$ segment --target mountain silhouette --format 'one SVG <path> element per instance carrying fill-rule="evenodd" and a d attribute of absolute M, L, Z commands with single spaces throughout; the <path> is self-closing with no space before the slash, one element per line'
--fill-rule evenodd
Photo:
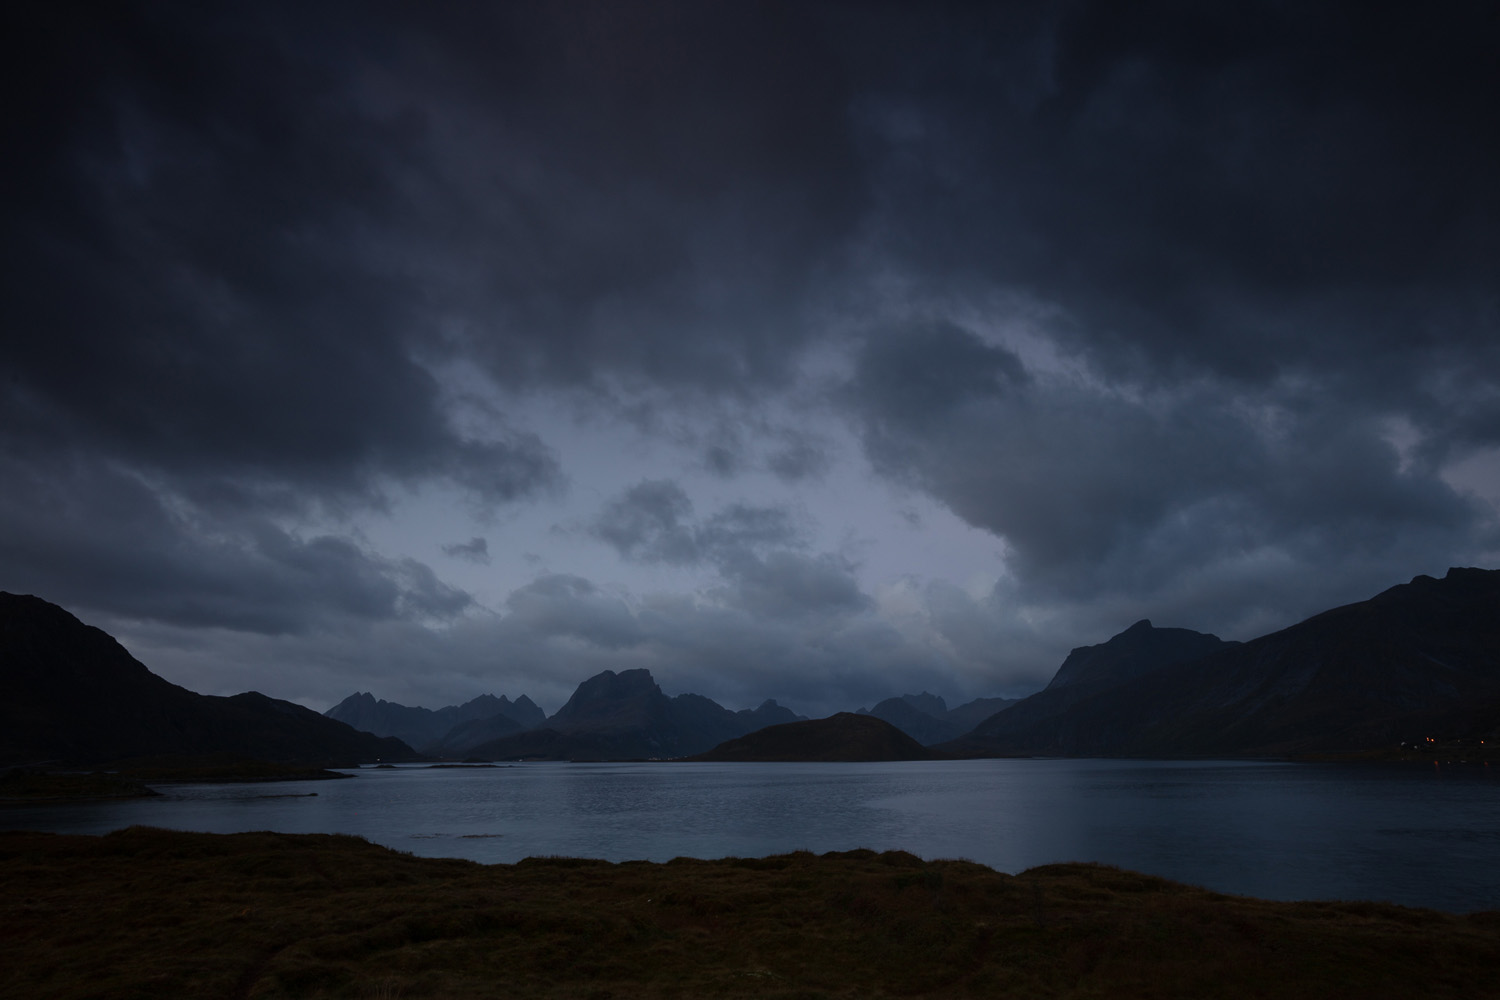
<path fill-rule="evenodd" d="M 505 696 L 481 695 L 459 706 L 447 706 L 436 710 L 408 706 L 377 699 L 370 693 L 361 692 L 351 695 L 325 712 L 326 716 L 379 736 L 394 736 L 427 754 L 463 756 L 472 746 L 498 737 L 540 725 L 545 721 L 545 714 L 524 694 L 512 702 Z"/>
<path fill-rule="evenodd" d="M 1144 621 L 1100 646 L 1074 650 L 1047 689 L 996 714 L 946 749 L 966 753 L 1051 753 L 1081 755 L 1269 755 L 1366 750 L 1434 736 L 1457 738 L 1492 735 L 1500 728 L 1500 571 L 1455 567 L 1441 580 L 1422 575 L 1367 600 L 1333 609 L 1285 629 L 1242 644 L 1218 644 L 1212 636 L 1153 628 Z"/>
<path fill-rule="evenodd" d="M 969 731 L 986 718 L 1014 703 L 1017 699 L 994 698 L 978 699 L 950 710 L 944 699 L 924 691 L 916 695 L 908 694 L 883 700 L 868 710 L 862 708 L 855 714 L 867 714 L 889 722 L 924 746 L 930 746 L 951 740 Z"/>
<path fill-rule="evenodd" d="M 690 693 L 668 698 L 647 669 L 635 669 L 618 672 L 606 670 L 582 682 L 571 697 L 542 727 L 479 744 L 468 751 L 471 755 L 496 759 L 629 759 L 681 757 L 706 750 L 723 741 L 769 724 L 793 721 L 800 717 L 771 700 L 752 710 L 733 712 L 702 696 Z"/>
<path fill-rule="evenodd" d="M 265 760 L 320 763 L 410 759 L 416 755 L 405 743 L 364 733 L 298 705 L 251 692 L 224 698 L 197 694 L 154 675 L 107 632 L 85 624 L 65 610 L 38 597 L 0 592 L 0 764 L 42 763 L 95 764 L 136 757 L 228 753 Z"/>

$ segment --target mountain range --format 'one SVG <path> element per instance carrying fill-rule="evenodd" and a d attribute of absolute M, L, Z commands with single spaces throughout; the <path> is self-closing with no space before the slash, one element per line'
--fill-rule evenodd
<path fill-rule="evenodd" d="M 361 692 L 350 696 L 324 714 L 375 734 L 397 736 L 433 756 L 520 759 L 621 759 L 675 757 L 701 752 L 724 741 L 764 727 L 805 718 L 769 699 L 753 710 L 729 711 L 710 699 L 693 693 L 667 697 L 647 669 L 618 672 L 606 670 L 584 681 L 560 710 L 549 718 L 524 694 L 512 702 L 504 696 L 483 695 L 461 705 L 434 710 L 398 705 Z"/>
<path fill-rule="evenodd" d="M 1500 740 L 1500 570 L 1453 568 L 1441 580 L 1422 575 L 1367 600 L 1329 610 L 1283 630 L 1242 643 L 1142 620 L 1102 644 L 1073 649 L 1044 690 L 1013 703 L 984 698 L 952 710 L 928 692 L 885 700 L 856 718 L 897 730 L 947 756 L 1037 755 L 1239 756 L 1361 751 L 1432 739 Z M 416 755 L 401 733 L 433 755 L 518 759 L 615 759 L 688 757 L 767 728 L 806 720 L 773 701 L 735 713 L 696 693 L 667 697 L 646 670 L 604 671 L 581 684 L 566 704 L 549 719 L 527 698 L 482 697 L 437 711 L 391 704 L 362 691 L 329 710 L 327 716 L 253 692 L 225 698 L 199 695 L 155 676 L 109 635 L 38 597 L 0 593 L 0 764 L 52 762 L 95 763 L 156 755 L 229 753 L 280 761 L 313 762 L 413 759 Z M 871 754 L 876 727 L 841 721 L 808 732 L 839 732 Z M 798 738 L 761 753 L 838 753 Z"/>
<path fill-rule="evenodd" d="M 524 694 L 515 701 L 486 694 L 461 705 L 432 710 L 379 700 L 364 692 L 352 694 L 324 714 L 374 734 L 398 737 L 424 753 L 439 757 L 614 759 L 691 755 L 767 726 L 794 722 L 804 718 L 768 699 L 755 709 L 733 712 L 698 694 L 664 695 L 649 671 L 640 669 L 621 672 L 605 671 L 582 682 L 568 702 L 550 719 Z M 980 698 L 950 710 L 943 698 L 924 692 L 888 699 L 856 713 L 883 719 L 923 746 L 954 739 L 1017 699 Z"/>
<path fill-rule="evenodd" d="M 436 710 L 408 706 L 377 699 L 370 693 L 361 692 L 351 695 L 324 713 L 328 717 L 345 723 L 359 730 L 398 738 L 423 752 L 438 756 L 462 755 L 471 747 L 492 739 L 541 725 L 546 719 L 545 713 L 523 694 L 513 703 L 507 696 L 481 695 L 459 706 L 449 706 Z"/>
<path fill-rule="evenodd" d="M 729 711 L 708 698 L 695 694 L 665 695 L 646 669 L 617 672 L 606 670 L 580 684 L 568 701 L 541 727 L 491 740 L 470 748 L 469 755 L 499 759 L 625 759 L 679 757 L 702 752 L 728 740 L 769 725 L 795 721 L 804 718 L 769 699 L 753 710 Z"/>

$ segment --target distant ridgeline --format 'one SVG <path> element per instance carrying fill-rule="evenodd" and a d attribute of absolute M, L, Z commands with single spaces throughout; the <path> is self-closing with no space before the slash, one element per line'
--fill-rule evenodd
<path fill-rule="evenodd" d="M 1019 699 L 995 698 L 980 698 L 950 710 L 944 699 L 924 691 L 916 695 L 909 694 L 879 702 L 871 709 L 860 708 L 855 714 L 873 716 L 889 723 L 922 745 L 929 746 L 952 740 L 966 733 L 993 714 L 1016 703 Z"/>
<path fill-rule="evenodd" d="M 529 699 L 486 696 L 442 709 L 409 708 L 356 693 L 322 715 L 254 692 L 223 699 L 195 694 L 155 676 L 108 635 L 39 598 L 0 593 L 0 764 L 101 762 L 159 754 L 237 753 L 269 760 L 315 762 L 414 759 L 413 745 L 430 756 L 500 759 L 637 759 L 693 756 L 774 726 L 780 731 L 724 750 L 722 759 L 892 759 L 926 756 L 1101 755 L 1282 755 L 1379 750 L 1431 740 L 1500 743 L 1500 570 L 1452 569 L 1440 580 L 1423 575 L 1365 601 L 1331 610 L 1244 644 L 1143 620 L 1102 644 L 1073 649 L 1045 689 L 1022 700 L 981 699 L 953 709 L 928 692 L 894 698 L 809 728 L 785 728 L 804 719 L 774 701 L 735 713 L 698 694 L 665 695 L 647 670 L 605 671 L 585 681 L 550 719 Z"/>
<path fill-rule="evenodd" d="M 428 755 L 447 757 L 484 757 L 516 759 L 629 759 L 691 756 L 767 727 L 806 720 L 773 700 L 765 700 L 757 709 L 734 712 L 699 694 L 665 695 L 647 669 L 605 671 L 583 682 L 565 705 L 549 719 L 525 694 L 514 700 L 485 694 L 464 704 L 433 710 L 378 700 L 368 693 L 355 693 L 326 712 L 328 716 L 373 734 L 398 737 Z M 886 700 L 856 713 L 881 719 L 922 746 L 953 739 L 1015 700 L 999 698 L 978 699 L 950 711 L 942 698 L 925 693 Z"/>
<path fill-rule="evenodd" d="M 353 694 L 325 714 L 378 735 L 397 735 L 433 756 L 505 759 L 629 759 L 675 757 L 702 752 L 722 742 L 768 726 L 804 718 L 769 699 L 753 710 L 731 711 L 696 693 L 666 697 L 647 669 L 605 671 L 583 682 L 564 706 L 550 719 L 524 694 L 514 702 L 486 694 L 461 705 L 431 710 L 378 701 L 368 694 Z"/>
<path fill-rule="evenodd" d="M 1332 610 L 1270 635 L 1241 644 L 1182 628 L 1157 628 L 1144 619 L 1102 644 L 1073 649 L 1044 690 L 1024 699 L 980 699 L 950 710 L 942 699 L 926 692 L 888 699 L 856 714 L 878 719 L 943 756 L 1084 755 L 1284 755 L 1382 749 L 1429 739 L 1500 742 L 1500 570 L 1451 569 L 1442 580 L 1421 576 L 1366 601 Z M 732 712 L 699 695 L 665 696 L 646 670 L 602 673 L 584 682 L 560 711 L 544 722 L 530 700 L 483 699 L 429 713 L 354 695 L 328 714 L 350 720 L 356 710 L 374 734 L 404 735 L 432 754 L 548 759 L 611 759 L 691 756 L 771 726 L 799 720 L 772 700 L 752 711 Z M 776 760 L 801 752 L 840 760 L 859 753 L 908 754 L 851 725 L 845 723 L 775 736 L 784 743 L 738 742 L 732 753 Z M 830 749 L 820 742 L 838 732 L 870 750 Z M 439 737 L 432 734 L 451 720 L 459 720 Z M 422 733 L 399 726 L 429 725 Z"/>
<path fill-rule="evenodd" d="M 407 706 L 376 699 L 369 693 L 355 693 L 330 709 L 324 715 L 363 731 L 398 738 L 426 753 L 462 755 L 472 747 L 489 740 L 538 726 L 545 721 L 545 713 L 523 694 L 513 703 L 508 698 L 482 694 L 461 706 L 449 706 L 435 710 Z"/>

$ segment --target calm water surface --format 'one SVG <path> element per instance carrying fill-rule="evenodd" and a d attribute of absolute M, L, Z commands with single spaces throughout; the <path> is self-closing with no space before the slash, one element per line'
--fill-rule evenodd
<path fill-rule="evenodd" d="M 1010 873 L 1058 860 L 1103 862 L 1239 894 L 1281 899 L 1376 899 L 1457 911 L 1500 908 L 1500 769 L 1477 765 L 1332 765 L 1247 762 L 1152 762 L 1107 760 L 994 760 L 986 761 L 835 764 L 525 764 L 489 769 L 367 769 L 345 782 L 162 786 L 163 799 L 6 809 L 0 827 L 98 834 L 136 823 L 217 833 L 253 830 L 348 833 L 418 855 L 462 857 L 490 864 L 549 854 L 624 860 L 766 855 L 794 850 L 903 849 L 927 858 L 964 857 Z"/>

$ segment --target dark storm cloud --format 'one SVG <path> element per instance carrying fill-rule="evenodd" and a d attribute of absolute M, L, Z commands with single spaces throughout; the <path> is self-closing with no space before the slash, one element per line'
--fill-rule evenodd
<path fill-rule="evenodd" d="M 1497 259 L 1497 193 L 1489 179 L 1500 169 L 1495 19 L 1471 4 L 1422 9 L 1318 4 L 1186 8 L 1179 4 L 1057 6 L 1057 16 L 1033 37 L 1047 47 L 1043 61 L 1008 60 L 1034 71 L 1031 86 L 1018 90 L 1006 58 L 1015 54 L 1015 33 L 985 32 L 983 7 L 960 16 L 975 41 L 940 66 L 922 46 L 871 47 L 866 56 L 870 73 L 907 84 L 865 91 L 871 162 L 878 166 L 885 250 L 947 287 L 994 283 L 1026 291 L 1067 310 L 1074 321 L 1057 328 L 1095 363 L 1121 375 L 1178 378 L 1185 371 L 1204 369 L 1233 379 L 1270 380 L 1283 373 L 1340 366 L 1363 380 L 1403 382 L 1408 363 L 1425 369 L 1469 358 L 1496 367 L 1494 281 Z"/>
<path fill-rule="evenodd" d="M 627 395 L 670 384 L 744 393 L 786 380 L 811 329 L 798 306 L 852 281 L 855 250 L 947 287 L 1015 288 L 1063 308 L 1072 319 L 1052 330 L 1113 371 L 1180 373 L 1187 365 L 1242 379 L 1338 363 L 1408 381 L 1408 362 L 1494 364 L 1495 197 L 1493 20 L 1459 4 L 1413 13 L 1334 4 L 1186 10 L 1177 5 L 1039 4 L 900 7 L 589 3 L 360 8 L 261 5 L 235 13 L 164 4 L 88 13 L 37 5 L 11 91 L 25 96 L 8 180 L 31 196 L 11 202 L 7 300 L 18 336 L 6 420 L 161 463 L 213 458 L 223 467 L 358 484 L 371 468 L 413 475 L 450 473 L 471 463 L 412 356 L 466 349 L 509 383 L 554 379 Z M 528 438 L 505 442 L 519 471 L 466 484 L 506 500 L 524 494 L 552 470 Z"/>
<path fill-rule="evenodd" d="M 608 503 L 591 530 L 600 538 L 614 547 L 626 558 L 673 564 L 690 564 L 700 561 L 701 555 L 695 531 L 685 522 L 692 514 L 692 504 L 685 491 L 675 482 L 660 480 L 639 483 Z"/>
<path fill-rule="evenodd" d="M 701 521 L 693 516 L 693 505 L 681 487 L 670 481 L 645 481 L 609 502 L 590 530 L 624 556 L 633 561 L 679 565 L 712 565 L 724 582 L 711 592 L 715 600 L 759 618 L 778 619 L 805 616 L 838 616 L 866 610 L 872 605 L 854 577 L 856 566 L 841 554 L 806 554 L 804 534 L 789 511 L 781 508 L 732 503 Z"/>
<path fill-rule="evenodd" d="M 391 32 L 394 43 L 371 72 L 400 74 L 399 97 L 425 118 L 425 151 L 435 162 L 418 181 L 427 213 L 414 227 L 432 235 L 451 299 L 488 318 L 460 334 L 461 343 L 507 384 L 540 379 L 629 394 L 650 386 L 744 395 L 788 377 L 798 344 L 809 334 L 795 307 L 829 271 L 859 216 L 864 196 L 846 114 L 849 97 L 833 45 L 814 14 L 794 6 L 582 3 L 462 7 L 432 4 Z"/>
<path fill-rule="evenodd" d="M 829 450 L 810 434 L 791 432 L 782 432 L 766 460 L 767 468 L 781 480 L 791 483 L 807 480 L 815 480 L 827 472 L 832 463 Z"/>
<path fill-rule="evenodd" d="M 774 619 L 845 614 L 866 610 L 873 603 L 860 589 L 854 577 L 854 567 L 848 560 L 832 554 L 813 556 L 779 549 L 762 556 L 740 551 L 725 560 L 721 568 L 730 585 L 720 594 L 727 602 L 755 616 Z"/>
<path fill-rule="evenodd" d="M 1156 593 L 1184 575 L 1261 554 L 1335 576 L 1373 556 L 1391 566 L 1407 560 L 1448 559 L 1497 542 L 1494 514 L 1421 467 L 1405 467 L 1384 426 L 1368 415 L 1332 406 L 1315 391 L 1223 397 L 1210 386 L 1131 394 L 1064 378 L 1026 379 L 1016 372 L 1014 355 L 956 327 L 918 326 L 905 334 L 888 333 L 869 341 L 850 384 L 850 401 L 862 416 L 866 452 L 883 473 L 927 490 L 966 520 L 1007 540 L 1012 550 L 1010 564 L 1026 586 L 1072 598 L 1118 590 Z"/>
<path fill-rule="evenodd" d="M 469 542 L 446 544 L 442 546 L 442 551 L 447 555 L 483 565 L 489 565 L 490 559 L 487 538 L 475 536 Z"/>
<path fill-rule="evenodd" d="M 132 473 L 64 459 L 40 469 L 0 460 L 6 487 L 0 494 L 0 562 L 11 579 L 20 580 L 46 598 L 79 608 L 103 609 L 115 615 L 187 626 L 211 626 L 272 634 L 302 633 L 355 621 L 450 619 L 472 604 L 468 593 L 445 584 L 418 561 L 387 559 L 339 536 L 294 534 L 261 516 L 207 517 L 190 503 L 162 492 Z"/>
<path fill-rule="evenodd" d="M 917 680 L 1029 641 L 1007 616 L 1019 605 L 1093 630 L 1153 599 L 1184 615 L 1284 594 L 1269 620 L 1498 549 L 1493 510 L 1442 479 L 1445 468 L 1500 445 L 1499 25 L 1485 5 L 1245 4 L 564 4 L 27 4 L 9 9 L 15 53 L 2 70 L 11 104 L 0 284 L 0 504 L 4 570 L 47 595 L 130 616 L 300 636 L 330 621 L 378 622 L 385 634 L 470 605 L 422 564 L 383 557 L 327 525 L 429 483 L 462 491 L 483 511 L 558 494 L 568 477 L 545 427 L 530 427 L 506 405 L 558 394 L 676 444 L 723 487 L 764 471 L 795 487 L 849 462 L 812 419 L 845 418 L 878 474 L 927 494 L 1005 542 L 1012 579 L 987 602 L 937 587 L 924 597 L 947 651 L 928 655 L 878 621 L 848 559 L 815 551 L 788 508 L 728 503 L 699 515 L 680 484 L 651 478 L 609 502 L 589 530 L 630 562 L 713 569 L 723 584 L 708 600 L 635 607 L 581 577 L 550 576 L 514 594 L 496 631 L 537 669 L 603 650 L 690 675 L 694 657 L 753 679 L 802 670 L 807 690 L 877 691 L 861 670 Z M 452 369 L 473 369 L 502 387 L 499 402 L 465 409 Z"/>
<path fill-rule="evenodd" d="M 700 521 L 694 517 L 693 504 L 682 486 L 670 480 L 646 480 L 626 490 L 623 494 L 609 501 L 589 530 L 628 559 L 646 563 L 693 565 L 707 562 L 722 565 L 753 557 L 755 553 L 772 547 L 801 546 L 803 536 L 790 513 L 782 508 L 731 504 Z"/>
<path fill-rule="evenodd" d="M 856 406 L 917 431 L 940 422 L 968 405 L 1002 396 L 1008 388 L 1024 384 L 1027 379 L 1022 363 L 1010 350 L 984 343 L 975 334 L 954 324 L 943 322 L 920 324 L 872 337 L 858 358 L 854 382 Z"/>
<path fill-rule="evenodd" d="M 536 642 L 558 637 L 579 639 L 594 647 L 615 650 L 636 646 L 643 640 L 642 629 L 629 608 L 620 597 L 602 591 L 590 581 L 581 577 L 560 574 L 545 576 L 511 594 L 506 603 L 510 613 L 505 622 L 506 629 L 514 637 Z"/>
<path fill-rule="evenodd" d="M 7 65 L 19 106 L 7 180 L 4 289 L 6 364 L 0 383 L 0 439 L 31 480 L 65 470 L 39 491 L 66 494 L 77 478 L 110 479 L 121 469 L 152 485 L 162 505 L 187 504 L 201 532 L 164 519 L 151 539 L 185 567 L 200 561 L 228 581 L 238 553 L 284 567 L 289 553 L 272 553 L 245 527 L 247 511 L 296 517 L 312 510 L 382 503 L 385 482 L 447 479 L 484 505 L 512 502 L 557 488 L 557 460 L 535 434 L 500 423 L 479 434 L 460 432 L 448 418 L 438 383 L 413 359 L 432 332 L 419 285 L 393 248 L 405 203 L 393 173 L 412 153 L 404 121 L 358 115 L 334 70 L 253 18 L 174 5 L 28 5 L 24 49 Z M 350 554 L 343 570 L 309 573 L 330 586 L 287 588 L 333 612 L 452 611 L 447 597 L 422 597 L 436 580 L 403 590 L 388 567 L 365 567 Z M 73 584 L 51 592 L 59 597 L 78 592 L 87 577 L 93 606 L 141 612 L 142 586 L 170 605 L 179 573 L 148 572 L 112 591 L 109 565 L 92 565 L 76 546 Z M 230 627 L 289 627 L 275 614 L 191 594 L 182 603 Z M 98 505 L 90 530 L 105 537 L 132 529 L 113 506 Z M 207 539 L 235 537 L 227 554 Z"/>
<path fill-rule="evenodd" d="M 932 494 L 969 522 L 1005 539 L 1023 593 L 1072 601 L 1132 592 L 1225 625 L 1233 607 L 1269 600 L 1287 617 L 1317 608 L 1304 580 L 1345 597 L 1405 576 L 1407 567 L 1470 560 L 1497 547 L 1494 509 L 1442 479 L 1443 464 L 1496 446 L 1493 400 L 1500 396 L 1500 195 L 1488 178 L 1500 172 L 1499 71 L 1490 57 L 1500 23 L 1464 4 L 1422 12 L 1331 4 L 1297 7 L 1073 4 L 1010 11 L 948 7 L 952 59 L 938 63 L 931 48 L 868 41 L 852 63 L 868 76 L 855 107 L 873 194 L 871 253 L 905 281 L 920 315 L 963 315 L 960 325 L 1024 323 L 1058 348 L 1062 362 L 1026 372 L 996 339 L 914 318 L 902 329 L 874 316 L 845 396 L 869 458 L 883 474 Z M 1224 604 L 1212 614 L 1176 589 L 1186 578 Z M 913 29 L 927 15 L 892 14 Z"/>
<path fill-rule="evenodd" d="M 447 424 L 436 383 L 411 355 L 431 332 L 420 289 L 391 248 L 405 203 L 391 171 L 410 154 L 399 123 L 358 117 L 325 68 L 280 50 L 260 25 L 226 23 L 186 10 L 121 6 L 107 11 L 39 16 L 26 93 L 30 140 L 8 165 L 12 187 L 31 196 L 13 201 L 7 226 L 6 324 L 13 333 L 3 423 L 53 447 L 98 450 L 129 461 L 200 477 L 283 479 L 316 491 L 361 492 L 372 474 L 450 477 L 489 502 L 504 502 L 544 489 L 557 479 L 556 464 L 536 436 L 504 429 L 491 440 L 470 440 Z"/>
<path fill-rule="evenodd" d="M 628 404 L 673 387 L 743 396 L 787 378 L 806 330 L 795 309 L 857 218 L 861 195 L 844 115 L 848 97 L 819 27 L 794 9 L 706 8 L 693 4 L 318 6 L 265 4 L 239 10 L 174 4 L 29 5 L 15 24 L 26 43 L 6 68 L 16 102 L 7 180 L 5 300 L 6 366 L 0 389 L 0 429 L 12 446 L 135 468 L 213 515 L 227 505 L 300 515 L 314 502 L 339 510 L 382 502 L 388 483 L 447 480 L 487 506 L 538 497 L 562 484 L 557 458 L 537 435 L 500 418 L 481 431 L 458 428 L 430 367 L 466 356 L 510 388 L 564 384 Z M 809 451 L 779 456 L 783 475 L 804 475 L 817 464 Z M 741 468 L 736 450 L 709 449 L 706 462 L 729 476 Z"/>

